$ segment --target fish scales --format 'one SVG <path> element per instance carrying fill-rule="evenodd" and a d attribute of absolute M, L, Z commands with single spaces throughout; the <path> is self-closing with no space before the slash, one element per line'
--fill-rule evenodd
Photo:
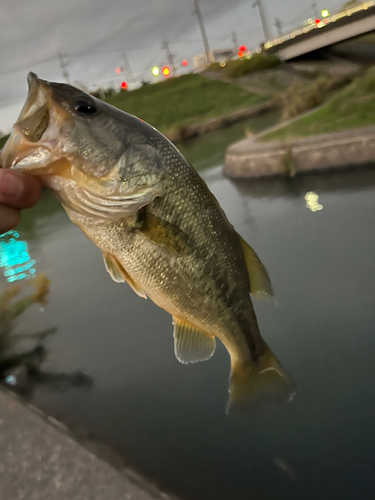
<path fill-rule="evenodd" d="M 183 363 L 202 361 L 211 357 L 215 349 L 215 337 L 223 343 L 230 356 L 231 368 L 229 406 L 247 408 L 255 402 L 290 398 L 294 393 L 293 383 L 260 334 L 250 295 L 260 298 L 267 298 L 274 294 L 267 272 L 254 251 L 236 232 L 203 180 L 172 143 L 150 125 L 99 100 L 71 86 L 47 82 L 30 73 L 28 77 L 29 91 L 26 101 L 2 154 L 3 167 L 27 172 L 40 178 L 45 185 L 54 191 L 71 219 L 103 253 L 106 268 L 115 281 L 128 283 L 137 294 L 149 298 L 173 316 L 175 355 Z"/>

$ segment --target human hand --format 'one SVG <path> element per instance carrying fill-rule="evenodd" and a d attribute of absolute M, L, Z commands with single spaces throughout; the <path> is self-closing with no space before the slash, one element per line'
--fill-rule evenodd
<path fill-rule="evenodd" d="M 33 176 L 5 169 L 0 169 L 0 234 L 4 233 L 12 229 L 19 223 L 20 217 L 20 209 L 30 208 L 38 202 L 41 194 L 41 183 Z"/>

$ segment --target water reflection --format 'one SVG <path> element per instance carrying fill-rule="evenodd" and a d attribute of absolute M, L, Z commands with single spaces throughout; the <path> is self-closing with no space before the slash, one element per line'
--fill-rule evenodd
<path fill-rule="evenodd" d="M 27 281 L 9 286 L 0 295 L 0 376 L 6 384 L 12 387 L 19 392 L 30 394 L 35 384 L 43 384 L 57 390 L 66 390 L 67 388 L 79 386 L 91 387 L 92 379 L 79 371 L 71 373 L 60 373 L 45 371 L 41 367 L 47 356 L 47 351 L 44 345 L 45 339 L 57 332 L 57 327 L 50 327 L 35 333 L 17 332 L 15 320 L 20 318 L 34 304 L 46 305 L 48 295 L 50 291 L 50 282 L 46 276 L 42 274 L 33 277 L 32 281 Z M 28 293 L 31 287 L 33 293 Z"/>
<path fill-rule="evenodd" d="M 34 278 L 35 276 L 36 270 L 34 266 L 36 261 L 29 256 L 27 242 L 19 239 L 19 233 L 16 231 L 10 231 L 0 236 L 0 267 L 3 268 L 3 275 L 9 283 L 21 280 Z"/>
<path fill-rule="evenodd" d="M 43 315 L 45 324 L 58 325 L 59 332 L 47 340 L 50 353 L 42 367 L 64 372 L 80 370 L 93 376 L 97 382 L 89 392 L 76 389 L 60 393 L 45 385 L 36 386 L 33 395 L 34 403 L 53 415 L 84 425 L 118 450 L 134 467 L 185 498 L 216 500 L 259 498 L 277 500 L 314 500 L 318 498 L 372 498 L 374 489 L 375 393 L 372 384 L 375 316 L 373 284 L 375 243 L 373 228 L 373 214 L 375 210 L 375 170 L 359 170 L 297 176 L 293 179 L 271 179 L 232 182 L 222 177 L 219 170 L 204 173 L 209 185 L 235 227 L 262 257 L 275 289 L 278 307 L 270 309 L 265 305 L 254 302 L 262 334 L 292 375 L 299 390 L 292 405 L 282 405 L 266 415 L 254 415 L 250 422 L 239 422 L 225 416 L 222 411 L 226 401 L 229 360 L 225 349 L 219 344 L 216 355 L 206 364 L 184 367 L 174 359 L 170 317 L 149 301 L 142 301 L 127 287 L 113 283 L 103 267 L 101 254 L 57 208 L 46 193 L 39 205 L 25 214 L 20 230 L 27 238 L 31 253 L 53 282 L 50 304 Z M 320 194 L 324 207 L 317 218 L 306 208 L 305 194 L 312 191 Z M 39 325 L 39 315 L 25 317 L 19 325 Z"/>
<path fill-rule="evenodd" d="M 313 212 L 319 211 L 323 209 L 323 205 L 322 205 L 318 202 L 319 200 L 319 195 L 312 191 L 310 191 L 306 193 L 305 197 L 306 203 L 306 207 L 310 209 Z"/>
<path fill-rule="evenodd" d="M 310 191 L 325 193 L 356 192 L 363 189 L 371 189 L 375 187 L 375 169 L 371 168 L 357 168 L 351 170 L 324 172 L 324 174 L 315 173 L 301 174 L 295 178 L 277 177 L 270 179 L 266 178 L 252 179 L 230 180 L 231 183 L 242 196 L 254 198 L 268 198 L 272 199 L 280 197 L 295 198 L 299 197 Z"/>

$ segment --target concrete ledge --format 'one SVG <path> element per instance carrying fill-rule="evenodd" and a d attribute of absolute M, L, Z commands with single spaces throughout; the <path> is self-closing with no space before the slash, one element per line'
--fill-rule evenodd
<path fill-rule="evenodd" d="M 15 395 L 0 387 L 0 500 L 7 500 L 126 500 L 173 500 L 170 495 L 162 492 L 155 486 L 123 466 L 115 467 L 104 461 L 86 447 L 77 442 L 62 424 L 44 414 L 35 408 L 25 404 Z"/>
<path fill-rule="evenodd" d="M 259 177 L 277 175 L 293 175 L 299 172 L 303 172 L 368 165 L 375 162 L 375 126 L 355 129 L 330 134 L 318 135 L 287 141 L 277 141 L 260 143 L 251 138 L 240 141 L 230 146 L 226 152 L 224 168 L 224 173 L 228 176 L 234 178 Z"/>

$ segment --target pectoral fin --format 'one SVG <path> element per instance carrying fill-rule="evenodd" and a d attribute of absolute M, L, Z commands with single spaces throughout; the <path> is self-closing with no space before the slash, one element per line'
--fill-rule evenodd
<path fill-rule="evenodd" d="M 189 243 L 187 235 L 177 227 L 169 222 L 158 217 L 149 212 L 147 207 L 143 207 L 138 213 L 138 219 L 134 228 L 140 231 L 145 236 L 156 244 L 163 245 L 168 252 L 177 257 L 186 254 L 189 249 Z"/>
<path fill-rule="evenodd" d="M 174 347 L 176 358 L 183 364 L 193 363 L 209 359 L 214 353 L 216 346 L 216 342 L 215 337 L 208 335 L 202 331 L 198 330 L 187 322 L 179 319 L 173 318 L 174 330 L 173 334 L 174 338 Z"/>
<path fill-rule="evenodd" d="M 245 241 L 240 235 L 238 235 L 244 256 L 249 279 L 250 289 L 250 294 L 259 300 L 272 302 L 274 293 L 272 285 L 266 269 L 255 252 Z"/>
<path fill-rule="evenodd" d="M 141 297 L 147 299 L 147 296 L 143 289 L 133 280 L 122 266 L 118 260 L 113 255 L 106 253 L 105 255 L 103 252 L 103 256 L 106 269 L 114 281 L 118 283 L 126 282 L 133 290 L 136 293 Z"/>

